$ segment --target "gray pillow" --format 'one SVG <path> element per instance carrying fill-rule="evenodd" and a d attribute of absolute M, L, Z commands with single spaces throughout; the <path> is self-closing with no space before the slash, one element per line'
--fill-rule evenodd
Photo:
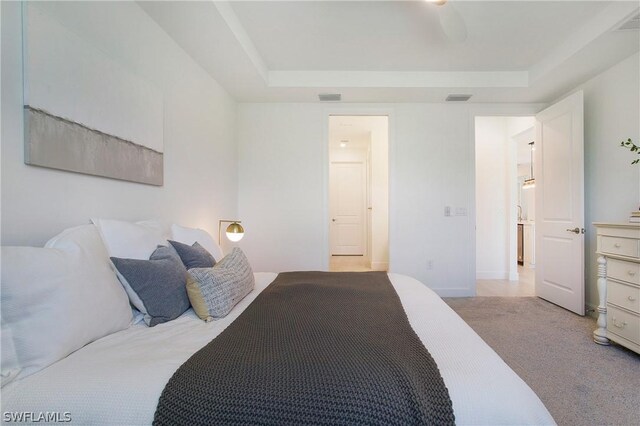
<path fill-rule="evenodd" d="M 169 240 L 170 243 L 176 251 L 185 267 L 188 269 L 197 268 L 209 268 L 214 266 L 216 262 L 213 256 L 203 247 L 196 241 L 192 246 L 175 241 Z"/>
<path fill-rule="evenodd" d="M 202 319 L 206 321 L 221 318 L 227 315 L 235 305 L 247 295 L 255 287 L 255 279 L 247 258 L 239 248 L 234 248 L 230 254 L 226 256 L 212 268 L 196 268 L 188 270 L 187 287 L 188 295 L 195 312 Z"/>
<path fill-rule="evenodd" d="M 142 313 L 148 326 L 152 326 L 175 319 L 187 310 L 190 306 L 186 288 L 187 271 L 173 248 L 165 246 L 159 246 L 151 255 L 150 260 L 126 259 L 111 257 L 112 261 L 117 269 L 118 275 L 126 289 L 131 301 Z"/>

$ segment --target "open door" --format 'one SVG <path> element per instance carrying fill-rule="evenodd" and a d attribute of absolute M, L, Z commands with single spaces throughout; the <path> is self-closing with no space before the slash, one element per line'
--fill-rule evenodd
<path fill-rule="evenodd" d="M 585 282 L 584 277 L 584 208 L 583 93 L 580 91 L 545 109 L 536 116 L 535 167 L 536 224 L 536 295 L 580 315 L 584 315 Z"/>

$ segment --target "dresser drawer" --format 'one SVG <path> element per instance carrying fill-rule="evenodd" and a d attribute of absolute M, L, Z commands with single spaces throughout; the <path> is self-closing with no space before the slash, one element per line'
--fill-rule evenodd
<path fill-rule="evenodd" d="M 614 279 L 627 282 L 638 285 L 640 285 L 640 264 L 612 259 L 607 259 L 607 276 Z"/>
<path fill-rule="evenodd" d="M 640 316 L 634 315 L 617 308 L 611 305 L 607 305 L 607 331 L 622 337 L 637 344 L 640 344 Z"/>
<path fill-rule="evenodd" d="M 623 238 L 603 235 L 600 239 L 599 243 L 599 251 L 604 253 L 632 257 L 636 258 L 640 257 L 640 241 L 636 239 Z"/>
<path fill-rule="evenodd" d="M 614 281 L 608 281 L 607 296 L 607 302 L 627 309 L 640 314 L 640 288 L 621 283 Z"/>

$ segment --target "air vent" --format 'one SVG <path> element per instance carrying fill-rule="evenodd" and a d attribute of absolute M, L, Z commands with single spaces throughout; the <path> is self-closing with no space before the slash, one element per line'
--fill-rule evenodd
<path fill-rule="evenodd" d="M 318 96 L 320 101 L 327 102 L 336 102 L 341 101 L 341 94 L 319 94 Z"/>
<path fill-rule="evenodd" d="M 461 94 L 449 94 L 445 100 L 445 101 L 450 102 L 463 102 L 468 101 L 471 97 L 473 95 Z"/>
<path fill-rule="evenodd" d="M 633 30 L 639 30 L 640 28 L 640 13 L 633 16 L 622 24 L 622 25 L 617 28 L 618 31 Z"/>

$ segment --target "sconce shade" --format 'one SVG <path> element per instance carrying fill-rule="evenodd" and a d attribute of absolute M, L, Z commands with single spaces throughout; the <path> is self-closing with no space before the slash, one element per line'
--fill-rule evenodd
<path fill-rule="evenodd" d="M 218 244 L 222 244 L 222 223 L 230 223 L 226 228 L 226 235 L 228 239 L 233 242 L 238 242 L 243 238 L 244 232 L 244 228 L 240 224 L 240 220 L 219 220 L 218 239 Z"/>
<path fill-rule="evenodd" d="M 233 242 L 237 242 L 241 240 L 242 239 L 244 234 L 244 230 L 242 226 L 238 223 L 236 222 L 232 222 L 226 229 L 226 234 L 228 239 Z"/>

